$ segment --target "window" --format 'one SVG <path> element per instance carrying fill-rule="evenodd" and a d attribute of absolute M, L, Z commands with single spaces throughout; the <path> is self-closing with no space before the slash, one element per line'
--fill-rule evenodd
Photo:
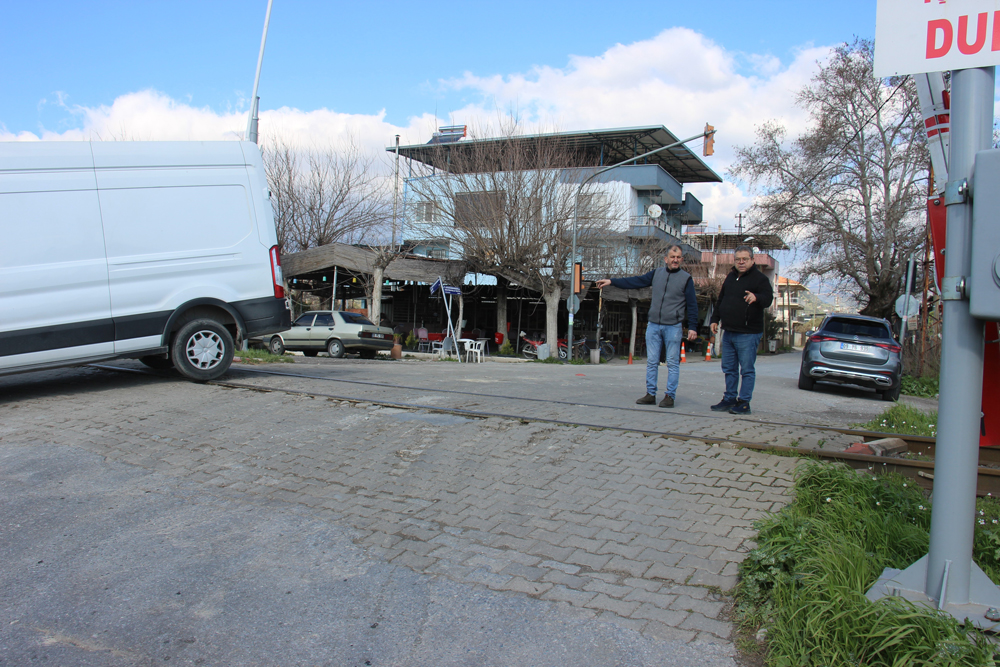
<path fill-rule="evenodd" d="M 578 199 L 579 213 L 580 221 L 593 221 L 606 219 L 608 215 L 608 211 L 607 196 L 602 193 L 595 193 L 593 194 L 581 194 Z"/>
<path fill-rule="evenodd" d="M 436 246 L 438 247 L 431 247 L 427 249 L 426 254 L 427 258 L 440 259 L 449 259 L 449 252 L 447 247 Z"/>
<path fill-rule="evenodd" d="M 502 193 L 493 191 L 459 193 L 455 194 L 455 227 L 471 229 L 488 227 L 492 221 L 502 219 L 503 215 L 504 198 Z"/>
<path fill-rule="evenodd" d="M 307 327 L 312 325 L 313 320 L 315 316 L 315 313 L 308 313 L 301 316 L 295 321 L 294 326 L 298 326 Z"/>
<path fill-rule="evenodd" d="M 373 323 L 366 317 L 361 314 L 343 311 L 339 314 L 346 324 L 373 325 Z"/>
<path fill-rule="evenodd" d="M 330 327 L 334 326 L 334 321 L 333 317 L 331 313 L 321 313 L 316 315 L 315 325 L 316 327 L 325 326 Z"/>
<path fill-rule="evenodd" d="M 875 338 L 891 338 L 889 331 L 884 325 L 874 322 L 863 321 L 846 318 L 832 318 L 822 329 L 828 333 L 856 336 L 861 336 Z"/>
<path fill-rule="evenodd" d="M 437 203 L 433 200 L 417 201 L 414 206 L 414 221 L 418 223 L 432 223 L 437 221 Z"/>
<path fill-rule="evenodd" d="M 613 259 L 613 253 L 611 248 L 600 246 L 585 246 L 580 249 L 581 258 L 585 271 L 589 274 L 597 273 L 602 274 L 609 273 Z"/>

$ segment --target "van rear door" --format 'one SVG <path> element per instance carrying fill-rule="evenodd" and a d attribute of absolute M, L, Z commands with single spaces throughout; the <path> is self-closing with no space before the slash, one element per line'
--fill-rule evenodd
<path fill-rule="evenodd" d="M 0 314 L 0 369 L 33 368 L 66 361 L 102 357 L 114 352 L 114 327 L 112 321 L 104 237 L 90 143 L 83 142 L 0 143 Z"/>

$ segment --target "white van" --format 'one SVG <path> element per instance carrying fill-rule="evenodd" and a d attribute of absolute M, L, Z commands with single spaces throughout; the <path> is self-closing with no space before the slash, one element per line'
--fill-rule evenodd
<path fill-rule="evenodd" d="M 134 357 L 155 368 L 173 367 L 196 382 L 217 378 L 229 369 L 237 340 L 289 329 L 290 317 L 284 292 L 272 209 L 260 149 L 250 142 L 0 142 L 0 374 L 79 364 L 120 357 Z"/>

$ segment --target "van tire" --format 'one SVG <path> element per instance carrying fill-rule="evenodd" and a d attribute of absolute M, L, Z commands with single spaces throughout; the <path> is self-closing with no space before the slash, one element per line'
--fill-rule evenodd
<path fill-rule="evenodd" d="M 285 349 L 283 342 L 279 336 L 273 336 L 268 344 L 268 349 L 272 354 L 277 355 L 284 355 Z"/>
<path fill-rule="evenodd" d="M 327 353 L 332 358 L 342 358 L 346 352 L 343 343 L 337 339 L 331 339 L 327 344 Z"/>
<path fill-rule="evenodd" d="M 220 323 L 213 319 L 204 318 L 191 321 L 183 325 L 174 337 L 171 346 L 171 357 L 174 361 L 174 365 L 181 374 L 190 379 L 199 382 L 204 382 L 216 379 L 227 372 L 232 362 L 234 354 L 234 343 L 230 332 Z"/>
<path fill-rule="evenodd" d="M 149 356 L 140 357 L 139 361 L 150 368 L 158 370 L 165 370 L 172 369 L 174 366 L 172 359 L 161 355 L 153 355 Z"/>

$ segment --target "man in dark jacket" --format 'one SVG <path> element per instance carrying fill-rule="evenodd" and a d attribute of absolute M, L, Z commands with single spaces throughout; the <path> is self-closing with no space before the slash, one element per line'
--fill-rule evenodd
<path fill-rule="evenodd" d="M 733 414 L 749 414 L 755 379 L 755 362 L 757 349 L 764 331 L 764 312 L 773 302 L 773 291 L 770 281 L 754 264 L 752 249 L 746 246 L 739 246 L 734 253 L 735 265 L 724 280 L 711 320 L 711 332 L 717 334 L 720 320 L 724 333 L 721 346 L 721 366 L 725 376 L 726 387 L 722 402 L 711 406 L 712 411 L 727 411 Z"/>
<path fill-rule="evenodd" d="M 687 338 L 690 342 L 696 338 L 698 308 L 692 276 L 680 268 L 684 256 L 680 246 L 672 245 L 666 250 L 665 265 L 640 276 L 599 280 L 595 283 L 598 289 L 610 285 L 623 289 L 639 289 L 652 286 L 651 302 L 645 339 L 647 351 L 646 394 L 635 402 L 641 405 L 654 404 L 658 381 L 658 367 L 662 347 L 666 349 L 667 377 L 666 395 L 658 405 L 663 408 L 673 407 L 679 380 L 679 360 L 684 321 L 687 320 Z"/>

